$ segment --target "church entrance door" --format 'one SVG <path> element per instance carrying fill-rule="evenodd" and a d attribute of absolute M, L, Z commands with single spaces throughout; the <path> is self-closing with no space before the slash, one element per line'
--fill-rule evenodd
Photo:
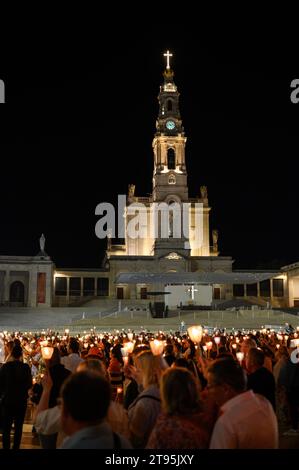
<path fill-rule="evenodd" d="M 124 288 L 122 287 L 117 287 L 117 299 L 123 299 L 124 297 Z"/>
<path fill-rule="evenodd" d="M 142 287 L 140 291 L 140 298 L 143 299 L 147 299 L 147 289 L 146 287 Z"/>
<path fill-rule="evenodd" d="M 20 281 L 16 281 L 12 283 L 10 287 L 10 303 L 13 303 L 24 304 L 25 297 L 25 293 L 24 284 Z"/>
<path fill-rule="evenodd" d="M 218 287 L 214 287 L 214 298 L 215 300 L 219 300 L 220 298 L 220 288 Z"/>

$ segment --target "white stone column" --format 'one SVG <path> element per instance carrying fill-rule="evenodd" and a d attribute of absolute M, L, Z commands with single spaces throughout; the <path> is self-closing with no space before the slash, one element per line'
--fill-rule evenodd
<path fill-rule="evenodd" d="M 66 299 L 66 303 L 69 304 L 70 298 L 69 287 L 70 289 L 70 277 L 67 277 L 67 292 Z"/>
<path fill-rule="evenodd" d="M 273 279 L 270 279 L 270 303 L 271 307 L 273 303 L 274 298 L 273 300 Z"/>
<path fill-rule="evenodd" d="M 129 285 L 130 299 L 136 299 L 137 297 L 136 292 L 137 294 L 137 285 L 133 284 L 131 284 Z"/>
<path fill-rule="evenodd" d="M 8 305 L 9 301 L 10 279 L 10 271 L 8 268 L 5 273 L 4 280 L 4 301 L 5 305 L 7 303 Z"/>
<path fill-rule="evenodd" d="M 37 305 L 37 269 L 33 269 L 31 268 L 28 273 L 29 275 L 28 283 L 27 300 L 27 306 L 34 307 L 38 306 Z M 26 288 L 25 286 L 25 290 L 26 292 Z"/>

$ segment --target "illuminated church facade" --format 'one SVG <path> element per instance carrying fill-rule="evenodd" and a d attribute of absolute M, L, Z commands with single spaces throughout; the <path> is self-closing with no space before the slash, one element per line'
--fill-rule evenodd
<path fill-rule="evenodd" d="M 163 82 L 158 96 L 159 108 L 155 134 L 152 142 L 154 166 L 152 180 L 152 194 L 148 197 L 135 195 L 135 184 L 129 184 L 126 209 L 124 214 L 125 226 L 129 226 L 134 216 L 129 209 L 130 205 L 143 205 L 145 209 L 145 218 L 149 229 L 145 237 L 134 237 L 126 230 L 123 244 L 114 244 L 111 238 L 107 237 L 107 250 L 101 266 L 97 269 L 58 269 L 47 254 L 43 251 L 34 257 L 14 257 L 0 256 L 0 305 L 20 305 L 34 307 L 88 305 L 90 301 L 115 299 L 134 300 L 146 300 L 150 292 L 166 293 L 163 297 L 167 300 L 166 292 L 173 292 L 175 288 L 186 304 L 200 304 L 204 298 L 204 305 L 215 305 L 238 298 L 260 305 L 289 306 L 299 305 L 299 263 L 284 267 L 277 271 L 255 271 L 237 272 L 232 270 L 233 260 L 228 256 L 221 256 L 218 249 L 218 230 L 210 229 L 209 216 L 211 208 L 209 204 L 207 186 L 200 186 L 200 194 L 196 197 L 190 197 L 187 182 L 187 164 L 185 156 L 186 137 L 180 112 L 179 93 L 174 80 L 174 74 L 170 64 L 171 54 L 167 50 Z M 157 234 L 152 227 L 151 209 L 154 204 L 164 204 L 164 208 L 188 206 L 188 233 L 194 233 L 196 222 L 196 209 L 200 207 L 201 224 L 200 243 L 196 237 L 189 237 L 182 233 L 178 234 L 173 228 L 173 222 L 168 217 L 167 237 L 161 234 L 161 214 L 157 221 Z M 173 299 L 169 307 L 175 307 Z"/>

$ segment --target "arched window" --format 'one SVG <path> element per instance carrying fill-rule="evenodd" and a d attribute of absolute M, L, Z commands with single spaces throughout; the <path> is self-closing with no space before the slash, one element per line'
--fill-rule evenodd
<path fill-rule="evenodd" d="M 168 168 L 169 170 L 174 169 L 175 169 L 175 152 L 173 148 L 169 148 L 167 152 L 167 162 Z"/>
<path fill-rule="evenodd" d="M 167 103 L 167 111 L 172 111 L 172 100 L 168 100 Z"/>
<path fill-rule="evenodd" d="M 24 291 L 25 293 L 24 284 L 20 281 L 16 281 L 12 283 L 10 287 L 10 302 L 17 302 L 24 303 L 25 298 Z"/>

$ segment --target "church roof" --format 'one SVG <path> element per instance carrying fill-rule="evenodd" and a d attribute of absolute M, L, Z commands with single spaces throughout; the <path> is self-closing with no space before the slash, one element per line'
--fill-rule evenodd
<path fill-rule="evenodd" d="M 280 272 L 262 272 L 258 273 L 248 272 L 186 272 L 180 273 L 176 272 L 160 273 L 133 272 L 129 273 L 120 273 L 116 278 L 115 282 L 118 283 L 134 284 L 139 283 L 145 283 L 149 284 L 153 283 L 172 284 L 198 283 L 199 284 L 252 284 L 275 277 L 281 274 Z"/>

